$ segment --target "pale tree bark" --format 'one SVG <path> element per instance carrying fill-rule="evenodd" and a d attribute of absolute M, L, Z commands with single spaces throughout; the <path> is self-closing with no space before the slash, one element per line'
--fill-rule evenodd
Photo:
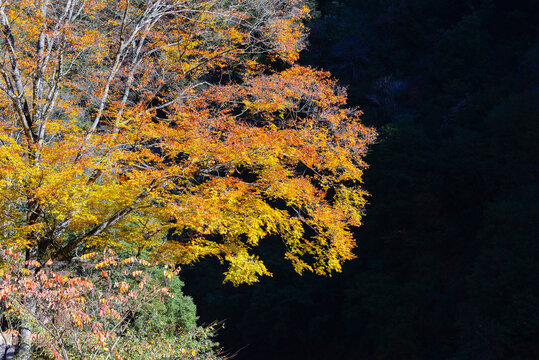
<path fill-rule="evenodd" d="M 2 28 L 0 54 L 0 91 L 4 92 L 3 102 L 10 101 L 9 109 L 4 105 L 1 123 L 17 121 L 17 126 L 10 126 L 10 132 L 20 132 L 20 139 L 25 139 L 29 163 L 39 168 L 43 148 L 65 135 L 50 133 L 51 123 L 67 116 L 74 123 L 81 122 L 81 137 L 76 146 L 80 149 L 74 161 L 79 161 L 86 151 L 91 152 L 92 137 L 100 131 L 114 133 L 118 141 L 117 147 L 134 148 L 144 142 L 121 142 L 121 134 L 123 126 L 140 118 L 157 118 L 156 113 L 168 111 L 192 95 L 214 85 L 206 81 L 204 71 L 213 71 L 210 64 L 230 56 L 237 62 L 236 54 L 261 54 L 271 45 L 263 26 L 271 23 L 276 15 L 285 16 L 288 0 L 247 0 L 223 4 L 214 1 L 176 0 L 109 1 L 103 8 L 98 5 L 105 2 L 90 0 L 39 0 L 24 2 L 0 0 L 0 24 Z M 45 230 L 40 233 L 28 232 L 27 242 L 33 246 L 31 256 L 41 258 L 53 245 L 62 258 L 82 239 L 107 231 L 133 212 L 141 201 L 137 196 L 146 192 L 147 182 L 133 198 L 133 204 L 129 206 L 122 205 L 113 210 L 99 223 L 78 230 L 72 241 L 67 244 L 56 241 L 68 232 L 74 216 L 73 212 L 50 215 L 30 188 L 26 188 L 25 221 L 28 228 L 45 222 Z M 19 22 L 13 11 L 21 11 L 21 15 L 35 14 L 35 26 L 26 33 L 25 28 L 32 21 Z M 245 32 L 248 36 L 237 42 L 228 37 L 228 27 Z M 105 53 L 98 61 L 89 60 L 93 52 Z M 88 184 L 93 184 L 92 174 L 100 169 L 88 169 Z M 163 64 L 160 60 L 172 52 L 176 53 Z M 86 33 L 97 33 L 95 39 L 85 39 Z M 68 115 L 69 111 L 84 113 L 79 116 Z M 127 112 L 130 107 L 138 112 Z M 71 101 L 72 108 L 65 104 Z"/>
<path fill-rule="evenodd" d="M 35 317 L 36 307 L 36 300 L 31 296 L 27 296 L 25 300 L 25 306 L 30 315 L 29 318 L 24 318 L 21 325 L 19 328 L 19 341 L 17 353 L 15 357 L 16 360 L 29 360 L 32 353 L 32 336 L 33 326 L 30 320 Z"/>

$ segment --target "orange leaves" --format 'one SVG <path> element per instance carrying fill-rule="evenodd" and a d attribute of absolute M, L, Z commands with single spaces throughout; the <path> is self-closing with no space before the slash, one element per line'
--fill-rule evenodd
<path fill-rule="evenodd" d="M 114 252 L 107 250 L 100 254 L 90 254 L 79 257 L 83 261 L 78 270 L 58 269 L 56 264 L 54 271 L 48 264 L 38 267 L 34 261 L 23 261 L 23 254 L 12 248 L 7 249 L 0 247 L 0 261 L 6 273 L 0 275 L 0 298 L 11 318 L 17 317 L 17 324 L 22 319 L 31 319 L 36 336 L 34 338 L 35 345 L 50 355 L 70 353 L 79 358 L 108 358 L 121 345 L 129 323 L 128 318 L 146 306 L 173 296 L 166 285 L 177 272 L 165 270 L 161 277 L 151 264 L 133 257 L 123 261 Z M 38 272 L 30 271 L 27 266 L 33 266 Z M 109 264 L 106 270 L 97 264 Z M 106 277 L 99 276 L 101 272 L 106 272 Z M 134 279 L 143 276 L 142 281 Z"/>
<path fill-rule="evenodd" d="M 173 272 L 170 272 L 166 270 L 164 270 L 164 275 L 166 279 L 173 279 L 171 278 L 175 275 L 174 274 Z"/>
<path fill-rule="evenodd" d="M 359 187 L 365 165 L 362 159 L 369 144 L 374 141 L 375 130 L 364 127 L 359 120 L 360 111 L 345 108 L 346 94 L 327 73 L 294 65 L 286 71 L 270 75 L 247 77 L 243 83 L 209 88 L 193 104 L 187 103 L 179 111 L 175 129 L 171 132 L 171 147 L 175 144 L 173 138 L 183 140 L 176 143 L 186 155 L 191 175 L 205 179 L 200 183 L 187 184 L 185 194 L 172 207 L 179 232 L 187 229 L 201 235 L 220 234 L 224 240 L 224 245 L 196 241 L 176 251 L 191 251 L 190 256 L 175 255 L 176 260 L 189 262 L 204 254 L 212 254 L 231 264 L 224 280 L 236 283 L 242 281 L 253 282 L 256 276 L 269 273 L 258 260 L 250 257 L 248 250 L 269 234 L 279 234 L 288 245 L 288 257 L 298 271 L 309 270 L 323 275 L 340 270 L 342 262 L 353 257 L 351 250 L 355 244 L 348 227 L 360 224 L 367 193 Z M 316 233 L 309 238 L 304 238 L 303 226 L 308 226 Z M 270 205 L 273 200 L 285 203 L 285 208 L 277 209 Z M 171 243 L 161 248 L 173 253 Z"/>
<path fill-rule="evenodd" d="M 142 265 L 147 267 L 151 265 L 149 262 L 143 259 L 139 259 L 138 262 Z"/>
<path fill-rule="evenodd" d="M 59 274 L 53 274 L 55 280 L 60 284 L 65 284 L 67 282 L 68 278 Z M 25 269 L 24 269 L 22 270 L 27 270 Z M 26 274 L 24 275 L 29 275 L 27 274 Z"/>
<path fill-rule="evenodd" d="M 28 260 L 24 262 L 26 264 L 24 265 L 33 266 L 37 268 L 41 267 L 41 265 L 38 261 L 34 260 Z"/>
<path fill-rule="evenodd" d="M 138 285 L 139 289 L 142 289 L 140 290 L 144 289 L 144 286 L 145 288 L 147 282 L 147 278 L 145 276 L 139 283 Z"/>
<path fill-rule="evenodd" d="M 133 263 L 137 260 L 136 257 L 130 257 L 125 259 L 120 262 L 124 265 Z"/>
<path fill-rule="evenodd" d="M 102 261 L 101 261 L 95 265 L 96 270 L 97 269 L 100 269 L 104 267 L 109 265 L 113 265 L 116 266 L 117 262 L 115 257 L 113 256 L 109 256 L 111 257 L 107 257 Z"/>
<path fill-rule="evenodd" d="M 82 328 L 85 324 L 90 323 L 91 319 L 91 317 L 83 312 L 79 311 L 75 311 L 71 314 L 74 325 L 80 328 Z"/>
<path fill-rule="evenodd" d="M 81 260 L 85 260 L 90 259 L 97 255 L 97 252 L 89 252 L 91 253 L 87 253 L 81 256 Z"/>
<path fill-rule="evenodd" d="M 130 251 L 152 249 L 155 257 L 165 261 L 192 262 L 206 256 L 214 256 L 230 265 L 225 278 L 235 283 L 256 281 L 256 277 L 269 274 L 262 261 L 251 254 L 251 249 L 270 236 L 281 236 L 287 247 L 287 255 L 297 270 L 324 273 L 340 269 L 341 262 L 351 257 L 352 240 L 348 226 L 360 224 L 366 193 L 360 187 L 366 152 L 376 133 L 361 124 L 358 110 L 346 107 L 346 91 L 326 72 L 294 64 L 305 44 L 306 30 L 302 22 L 310 16 L 303 0 L 169 1 L 136 1 L 90 0 L 83 3 L 61 0 L 46 2 L 28 0 L 4 4 L 15 46 L 0 49 L 6 59 L 13 57 L 15 63 L 0 68 L 9 77 L 0 81 L 0 222 L 4 235 L 0 242 L 25 246 L 40 259 L 69 260 L 84 247 L 98 249 L 109 247 Z M 92 253 L 80 256 L 83 264 L 92 264 L 100 281 L 118 284 L 117 290 L 123 298 L 148 289 L 144 269 L 154 265 L 132 256 L 121 261 L 117 255 Z M 130 279 L 128 288 L 111 274 L 122 265 Z M 281 72 L 274 69 L 275 60 L 288 64 Z M 51 290 L 61 278 L 47 281 Z M 36 262 L 27 267 L 41 269 Z"/>
<path fill-rule="evenodd" d="M 291 0 L 284 4 L 284 8 L 280 8 L 273 9 L 275 16 L 268 21 L 264 28 L 265 34 L 273 49 L 278 56 L 285 61 L 292 63 L 296 62 L 299 57 L 299 53 L 305 45 L 306 30 L 301 22 L 309 18 L 310 9 L 306 5 L 302 5 L 301 1 Z"/>

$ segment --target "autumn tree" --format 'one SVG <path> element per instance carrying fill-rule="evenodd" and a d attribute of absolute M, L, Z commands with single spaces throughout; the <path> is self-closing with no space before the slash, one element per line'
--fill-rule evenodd
<path fill-rule="evenodd" d="M 9 342 L 8 338 L 17 339 L 21 331 L 21 320 L 31 324 L 33 330 L 32 343 L 16 343 L 19 358 L 32 347 L 31 358 L 63 360 L 78 359 L 153 359 L 195 359 L 216 360 L 215 345 L 208 337 L 212 330 L 199 327 L 181 328 L 177 319 L 169 319 L 166 324 L 160 323 L 157 318 L 175 297 L 177 288 L 174 284 L 179 268 L 159 267 L 141 258 L 133 257 L 122 259 L 110 249 L 85 254 L 78 259 L 76 270 L 59 267 L 50 259 L 44 265 L 35 260 L 25 261 L 23 254 L 12 248 L 0 248 L 0 260 L 3 266 L 0 272 L 0 297 L 1 303 L 0 311 L 4 324 L 0 337 L 0 359 L 4 360 L 3 343 Z M 30 295 L 34 301 L 26 301 Z"/>
<path fill-rule="evenodd" d="M 325 72 L 294 64 L 305 45 L 306 32 L 302 23 L 309 15 L 309 8 L 300 0 L 1 0 L 0 9 L 2 28 L 0 55 L 0 242 L 26 249 L 27 260 L 67 262 L 82 249 L 109 247 L 136 252 L 150 251 L 153 258 L 174 263 L 190 263 L 209 255 L 229 264 L 225 279 L 235 284 L 255 282 L 259 276 L 271 273 L 251 250 L 264 238 L 277 235 L 285 243 L 287 257 L 298 272 L 309 270 L 321 275 L 341 270 L 342 262 L 353 257 L 354 241 L 348 227 L 360 225 L 366 192 L 360 188 L 364 155 L 375 134 L 360 123 L 358 110 L 347 108 L 345 91 Z"/>

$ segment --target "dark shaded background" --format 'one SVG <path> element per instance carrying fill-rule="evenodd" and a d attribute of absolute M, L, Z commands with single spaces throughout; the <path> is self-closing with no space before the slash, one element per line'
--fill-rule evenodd
<path fill-rule="evenodd" d="M 363 226 L 356 230 L 358 258 L 345 266 L 343 273 L 330 278 L 295 274 L 282 258 L 283 248 L 278 240 L 267 241 L 260 250 L 275 277 L 262 280 L 261 284 L 236 288 L 221 284 L 223 268 L 216 262 L 202 262 L 184 272 L 187 294 L 193 295 L 203 322 L 226 320 L 218 339 L 229 354 L 239 350 L 236 360 L 247 359 L 539 359 L 539 269 L 538 263 L 539 205 L 539 2 L 535 0 L 452 0 L 354 0 L 317 3 L 317 18 L 311 23 L 310 50 L 304 54 L 303 63 L 329 70 L 349 88 L 350 102 L 365 110 L 364 122 L 377 127 L 381 136 L 366 160 L 372 165 L 366 173 L 365 186 L 372 194 Z"/>

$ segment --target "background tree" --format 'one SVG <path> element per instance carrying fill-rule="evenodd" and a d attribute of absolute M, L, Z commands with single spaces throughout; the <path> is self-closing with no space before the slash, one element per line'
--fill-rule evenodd
<path fill-rule="evenodd" d="M 101 253 L 87 253 L 78 260 L 77 267 L 71 269 L 59 268 L 50 260 L 43 265 L 36 261 L 23 261 L 24 254 L 10 248 L 1 250 L 0 257 L 3 265 L 0 271 L 2 310 L 1 314 L 4 323 L 2 337 L 6 343 L 6 335 L 15 339 L 21 331 L 28 331 L 20 327 L 22 323 L 31 324 L 32 336 L 23 342 L 14 342 L 18 358 L 53 359 L 171 359 L 216 359 L 214 348 L 216 344 L 210 340 L 211 330 L 195 326 L 196 315 L 191 299 L 181 294 L 179 281 L 176 275 L 179 270 L 159 267 L 139 258 L 133 257 L 122 259 L 109 249 Z M 4 351 L 0 351 L 0 359 L 4 360 Z M 27 301 L 30 296 L 34 301 Z"/>

